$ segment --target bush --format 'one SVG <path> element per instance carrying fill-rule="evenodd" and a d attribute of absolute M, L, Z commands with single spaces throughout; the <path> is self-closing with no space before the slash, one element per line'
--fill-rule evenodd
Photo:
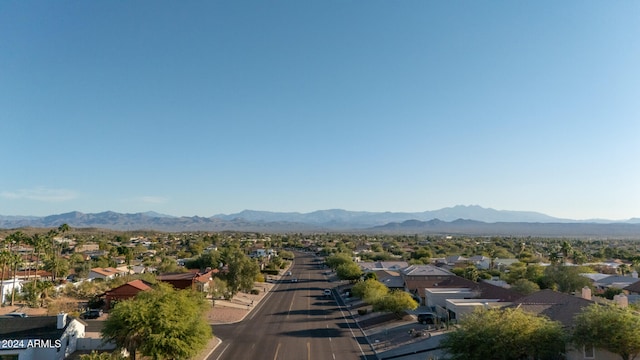
<path fill-rule="evenodd" d="M 257 289 L 252 289 L 250 292 L 250 294 L 255 295 L 259 295 L 260 293 L 261 292 Z"/>
<path fill-rule="evenodd" d="M 261 272 L 264 274 L 273 275 L 277 275 L 279 274 L 279 270 L 275 269 L 266 269 Z"/>
<path fill-rule="evenodd" d="M 364 315 L 368 313 L 368 311 L 365 307 L 365 309 L 358 309 L 358 314 L 360 315 Z"/>

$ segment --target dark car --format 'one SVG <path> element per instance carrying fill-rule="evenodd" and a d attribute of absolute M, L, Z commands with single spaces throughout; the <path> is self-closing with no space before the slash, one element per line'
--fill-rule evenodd
<path fill-rule="evenodd" d="M 11 312 L 13 313 L 8 313 L 4 315 L 7 317 L 28 317 L 28 315 L 24 313 L 16 312 Z"/>
<path fill-rule="evenodd" d="M 90 309 L 81 314 L 80 317 L 83 319 L 96 319 L 103 315 L 103 311 L 98 309 Z"/>
<path fill-rule="evenodd" d="M 419 313 L 421 314 L 417 314 L 417 321 L 422 324 L 428 325 L 432 325 L 436 324 L 437 319 L 436 314 L 432 313 Z"/>

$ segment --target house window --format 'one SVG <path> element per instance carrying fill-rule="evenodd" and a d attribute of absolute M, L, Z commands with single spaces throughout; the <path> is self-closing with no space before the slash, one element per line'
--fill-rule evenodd
<path fill-rule="evenodd" d="M 583 347 L 584 359 L 595 359 L 595 349 L 592 347 L 594 346 L 585 346 Z"/>

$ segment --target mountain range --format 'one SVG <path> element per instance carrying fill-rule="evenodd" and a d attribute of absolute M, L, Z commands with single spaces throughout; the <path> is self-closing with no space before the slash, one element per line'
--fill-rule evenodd
<path fill-rule="evenodd" d="M 126 214 L 109 211 L 99 213 L 87 214 L 78 211 L 42 217 L 24 216 L 0 216 L 0 228 L 11 229 L 28 227 L 45 228 L 56 227 L 64 223 L 74 228 L 101 228 L 115 230 L 150 230 L 174 232 L 181 231 L 244 231 L 281 233 L 288 232 L 348 232 L 456 234 L 481 235 L 548 236 L 601 237 L 625 237 L 640 238 L 640 217 L 622 221 L 604 220 L 594 220 L 582 221 L 557 218 L 536 212 L 497 210 L 476 205 L 467 206 L 458 205 L 437 210 L 420 212 L 367 212 L 336 209 L 315 211 L 310 213 L 261 211 L 247 210 L 233 214 L 221 214 L 208 217 L 178 217 L 151 212 Z"/>

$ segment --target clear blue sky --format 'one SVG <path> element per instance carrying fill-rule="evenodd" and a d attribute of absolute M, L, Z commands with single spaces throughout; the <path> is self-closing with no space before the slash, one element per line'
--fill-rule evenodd
<path fill-rule="evenodd" d="M 363 211 L 425 211 L 464 203 L 504 210 L 529 210 L 572 219 L 640 217 L 640 1 L 351 1 L 347 0 L 213 1 L 6 1 L 0 1 L 0 215 L 42 215 L 76 211 L 158 212 L 186 216 L 239 212 L 243 209 L 304 212 L 335 208 Z"/>

